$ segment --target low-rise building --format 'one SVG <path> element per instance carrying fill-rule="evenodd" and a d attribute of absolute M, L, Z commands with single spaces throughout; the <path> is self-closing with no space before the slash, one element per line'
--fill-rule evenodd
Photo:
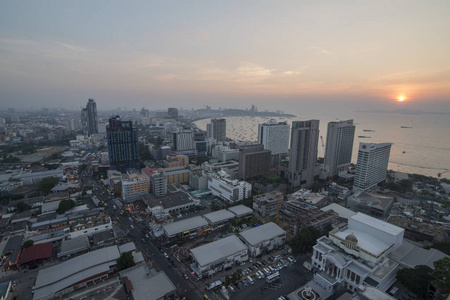
<path fill-rule="evenodd" d="M 149 270 L 147 264 L 140 264 L 124 270 L 119 273 L 127 293 L 131 293 L 134 299 L 162 300 L 171 299 L 176 299 L 177 291 L 176 287 L 164 272 L 157 272 L 152 269 Z"/>
<path fill-rule="evenodd" d="M 191 249 L 191 253 L 194 263 L 190 266 L 198 275 L 211 275 L 232 266 L 236 263 L 239 263 L 248 260 L 248 250 L 246 245 L 235 235 L 232 235 L 223 239 L 204 245 Z"/>
<path fill-rule="evenodd" d="M 349 219 L 348 226 L 341 229 L 336 229 L 330 232 L 328 237 L 324 236 L 318 239 L 316 244 L 313 248 L 312 265 L 319 270 L 316 274 L 315 278 L 315 282 L 325 289 L 332 293 L 338 284 L 343 284 L 345 288 L 356 291 L 359 286 L 366 285 L 375 287 L 385 292 L 394 283 L 399 264 L 388 258 L 392 250 L 400 246 L 403 241 L 404 229 L 361 213 L 358 213 Z"/>
<path fill-rule="evenodd" d="M 35 291 L 33 297 L 34 300 L 48 299 L 55 297 L 60 297 L 63 295 L 101 279 L 106 279 L 113 272 L 116 265 L 116 260 L 121 256 L 117 246 L 112 246 L 93 251 L 63 262 L 57 265 L 42 269 L 38 272 L 35 285 Z"/>
<path fill-rule="evenodd" d="M 208 189 L 211 190 L 212 194 L 219 197 L 224 200 L 231 203 L 242 200 L 251 196 L 251 192 L 252 188 L 251 184 L 244 181 L 232 180 L 226 178 L 225 174 L 219 172 L 219 175 L 210 175 L 208 178 Z"/>
<path fill-rule="evenodd" d="M 211 230 L 211 228 L 206 220 L 200 216 L 190 218 L 183 220 L 167 224 L 162 225 L 163 230 L 166 237 L 171 239 L 195 237 L 196 236 L 201 235 L 205 232 Z"/>
<path fill-rule="evenodd" d="M 232 206 L 227 209 L 234 214 L 236 218 L 251 217 L 253 214 L 253 210 L 245 205 L 240 204 L 238 205 Z"/>
<path fill-rule="evenodd" d="M 211 227 L 215 227 L 213 228 L 219 227 L 226 223 L 227 221 L 235 218 L 235 214 L 225 209 L 221 209 L 223 210 L 220 210 L 203 215 L 203 217 L 207 220 Z"/>
<path fill-rule="evenodd" d="M 282 204 L 284 198 L 282 194 L 278 192 L 272 192 L 274 193 L 269 193 L 253 196 L 253 210 L 258 214 L 263 217 L 271 217 L 276 216 L 277 212 Z"/>
<path fill-rule="evenodd" d="M 389 215 L 391 210 L 394 203 L 394 198 L 390 196 L 386 196 L 373 193 L 359 191 L 354 194 L 347 199 L 347 207 L 356 212 L 360 212 L 373 217 L 385 220 Z"/>
<path fill-rule="evenodd" d="M 259 256 L 267 253 L 275 249 L 284 245 L 286 240 L 286 231 L 285 231 L 273 222 L 270 222 L 263 225 L 253 228 L 244 231 L 239 234 L 241 238 L 247 246 L 248 248 L 249 255 L 253 257 Z"/>
<path fill-rule="evenodd" d="M 178 191 L 179 192 L 170 193 L 164 196 L 160 197 L 156 197 L 150 194 L 145 195 L 144 198 L 148 205 L 150 211 L 153 215 L 157 215 L 165 213 L 170 213 L 174 215 L 178 215 L 181 212 L 188 209 L 200 204 L 200 200 L 196 199 L 186 192 Z"/>

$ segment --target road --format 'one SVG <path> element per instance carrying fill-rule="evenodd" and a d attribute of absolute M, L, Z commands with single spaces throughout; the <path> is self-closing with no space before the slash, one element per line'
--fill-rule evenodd
<path fill-rule="evenodd" d="M 165 273 L 177 288 L 180 294 L 184 295 L 188 300 L 193 299 L 201 299 L 204 293 L 196 287 L 190 279 L 186 280 L 183 276 L 183 272 L 178 268 L 185 266 L 178 265 L 175 267 L 170 266 L 169 260 L 165 258 L 163 254 L 153 242 L 152 240 L 145 238 L 145 233 L 147 232 L 145 224 L 147 224 L 148 220 L 141 222 L 136 221 L 136 218 L 132 218 L 131 214 L 126 212 L 121 215 L 119 209 L 111 196 L 107 193 L 106 188 L 102 188 L 100 184 L 92 179 L 88 179 L 87 181 L 94 189 L 94 193 L 100 200 L 107 204 L 104 209 L 112 216 L 113 223 L 117 224 L 128 236 L 135 244 L 138 250 L 142 252 L 146 260 L 151 262 L 156 269 Z M 141 239 L 146 239 L 144 244 Z M 130 228 L 133 224 L 134 229 Z M 105 191 L 106 195 L 102 195 Z"/>

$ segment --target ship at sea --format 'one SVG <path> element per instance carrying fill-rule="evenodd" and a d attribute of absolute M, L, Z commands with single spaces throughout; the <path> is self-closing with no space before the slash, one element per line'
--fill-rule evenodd
<path fill-rule="evenodd" d="M 400 126 L 400 128 L 411 128 L 413 127 L 405 126 Z"/>
<path fill-rule="evenodd" d="M 367 129 L 362 130 L 365 132 L 375 132 L 375 130 Z"/>
<path fill-rule="evenodd" d="M 372 138 L 369 136 L 358 136 L 358 138 Z"/>

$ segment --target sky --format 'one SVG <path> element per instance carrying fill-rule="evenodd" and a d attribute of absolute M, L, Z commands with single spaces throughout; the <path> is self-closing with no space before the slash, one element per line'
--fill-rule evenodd
<path fill-rule="evenodd" d="M 0 11 L 0 106 L 21 109 L 39 109 L 43 107 L 59 107 L 79 110 L 91 98 L 95 98 L 99 110 L 119 107 L 134 108 L 163 109 L 168 107 L 199 108 L 209 105 L 214 108 L 246 108 L 254 104 L 261 108 L 289 110 L 292 105 L 326 107 L 332 105 L 353 109 L 416 110 L 450 112 L 450 1 L 381 0 L 373 1 L 327 0 L 299 1 L 116 1 L 29 1 L 3 0 Z"/>

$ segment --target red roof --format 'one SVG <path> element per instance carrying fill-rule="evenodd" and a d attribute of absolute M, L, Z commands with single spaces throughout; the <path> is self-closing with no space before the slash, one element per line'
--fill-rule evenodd
<path fill-rule="evenodd" d="M 53 243 L 51 242 L 47 243 L 41 244 L 30 246 L 32 247 L 25 248 L 23 252 L 20 260 L 20 264 L 24 264 L 30 262 L 34 260 L 40 259 L 51 258 Z"/>
<path fill-rule="evenodd" d="M 153 174 L 158 173 L 158 169 L 156 168 L 142 168 L 141 171 L 147 175 L 149 177 L 151 177 Z"/>

